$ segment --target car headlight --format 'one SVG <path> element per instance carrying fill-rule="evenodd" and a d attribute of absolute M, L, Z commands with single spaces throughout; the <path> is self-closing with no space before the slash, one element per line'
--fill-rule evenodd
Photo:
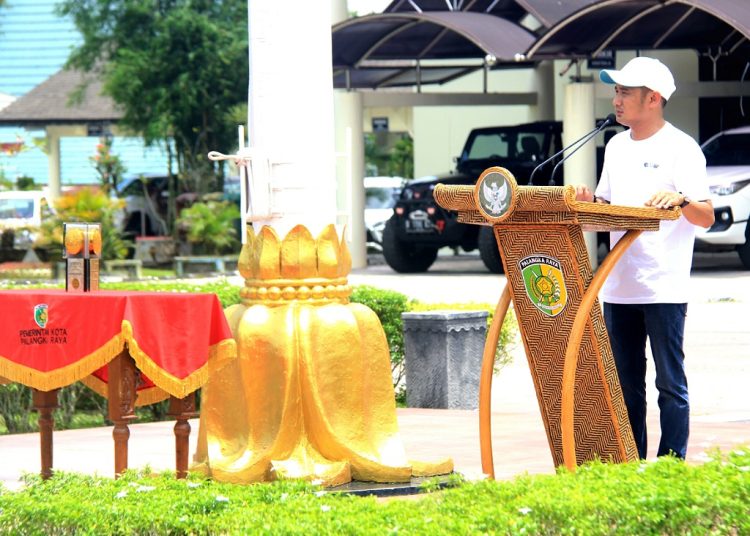
<path fill-rule="evenodd" d="M 717 185 L 709 187 L 710 193 L 721 196 L 730 195 L 735 193 L 742 189 L 750 183 L 750 179 L 734 182 L 724 185 Z"/>

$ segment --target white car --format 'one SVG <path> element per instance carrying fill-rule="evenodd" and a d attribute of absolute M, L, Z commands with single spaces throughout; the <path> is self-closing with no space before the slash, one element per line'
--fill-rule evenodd
<path fill-rule="evenodd" d="M 367 234 L 367 249 L 375 251 L 382 251 L 382 236 L 386 221 L 393 215 L 393 208 L 405 181 L 402 177 L 379 176 L 377 177 L 365 177 L 364 181 L 365 191 L 365 223 Z"/>
<path fill-rule="evenodd" d="M 45 191 L 31 190 L 27 191 L 0 191 L 0 233 L 7 228 L 15 230 L 14 243 L 14 249 L 28 249 L 33 243 L 35 232 L 41 225 L 47 195 Z"/>
<path fill-rule="evenodd" d="M 161 174 L 137 174 L 125 177 L 118 183 L 116 195 L 125 200 L 123 222 L 120 226 L 128 237 L 140 236 L 161 236 L 169 234 L 165 217 L 167 212 L 168 176 Z"/>
<path fill-rule="evenodd" d="M 750 224 L 748 223 L 750 214 L 750 127 L 741 127 L 720 132 L 701 145 L 706 158 L 711 197 L 715 213 L 715 223 L 711 228 L 698 230 L 696 242 L 696 251 L 737 251 L 744 267 L 750 270 Z"/>

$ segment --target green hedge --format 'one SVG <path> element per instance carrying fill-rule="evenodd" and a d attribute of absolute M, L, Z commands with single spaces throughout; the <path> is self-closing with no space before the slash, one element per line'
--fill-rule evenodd
<path fill-rule="evenodd" d="M 28 486 L 17 492 L 0 491 L 0 532 L 4 534 L 47 535 L 255 534 L 436 535 L 502 534 L 558 535 L 562 534 L 617 535 L 652 534 L 659 535 L 750 534 L 750 449 L 742 448 L 723 456 L 715 452 L 713 460 L 695 467 L 670 457 L 655 462 L 612 465 L 589 463 L 573 474 L 563 470 L 551 475 L 523 476 L 508 482 L 455 483 L 455 487 L 423 495 L 419 500 L 380 500 L 333 493 L 299 482 L 281 482 L 241 486 L 194 478 L 178 481 L 170 475 L 146 476 L 130 472 L 118 480 L 60 473 L 46 483 L 35 476 L 27 478 Z"/>

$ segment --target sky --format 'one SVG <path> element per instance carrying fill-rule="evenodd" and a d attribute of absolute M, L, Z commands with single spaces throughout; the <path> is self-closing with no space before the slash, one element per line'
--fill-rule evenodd
<path fill-rule="evenodd" d="M 376 13 L 380 13 L 390 4 L 391 0 L 347 0 L 348 10 L 357 12 L 360 16 L 375 12 Z"/>

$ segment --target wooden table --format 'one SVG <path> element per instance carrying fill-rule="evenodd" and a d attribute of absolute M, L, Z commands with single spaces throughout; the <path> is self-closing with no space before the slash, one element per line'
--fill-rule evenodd
<path fill-rule="evenodd" d="M 109 399 L 109 419 L 113 422 L 115 476 L 121 474 L 128 466 L 129 423 L 135 418 L 135 407 L 170 398 L 169 415 L 177 420 L 174 428 L 177 478 L 184 478 L 187 473 L 190 426 L 187 419 L 196 416 L 194 391 L 207 382 L 209 374 L 236 357 L 236 345 L 217 297 L 212 294 L 102 291 L 88 293 L 67 293 L 61 290 L 36 289 L 0 291 L 0 309 L 3 313 L 3 321 L 0 325 L 0 376 L 33 388 L 34 407 L 38 410 L 41 448 L 41 473 L 44 478 L 51 476 L 53 464 L 53 412 L 56 407 L 58 389 L 79 380 Z"/>

